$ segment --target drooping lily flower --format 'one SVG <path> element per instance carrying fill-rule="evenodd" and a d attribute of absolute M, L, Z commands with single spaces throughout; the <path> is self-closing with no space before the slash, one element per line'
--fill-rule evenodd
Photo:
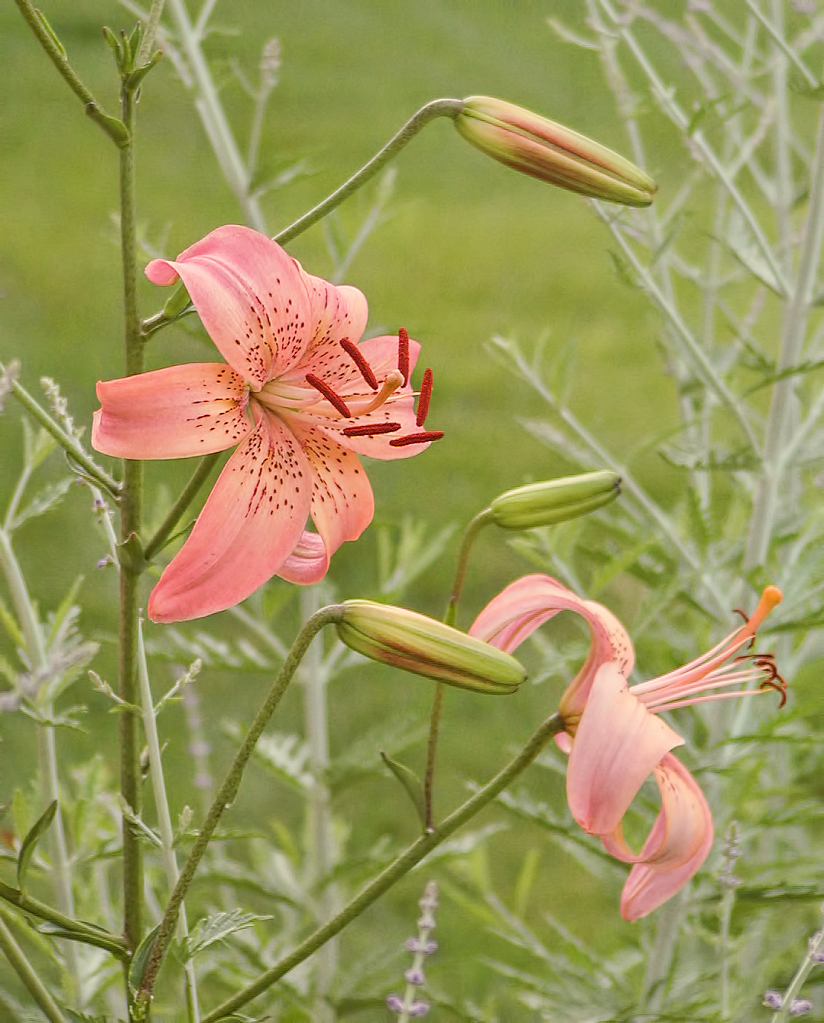
<path fill-rule="evenodd" d="M 780 691 L 784 703 L 785 685 L 770 654 L 749 653 L 757 628 L 782 598 L 777 587 L 767 586 L 753 615 L 711 650 L 686 665 L 650 681 L 628 685 L 635 658 L 631 640 L 618 619 L 602 604 L 581 598 L 551 577 L 536 574 L 521 578 L 504 589 L 482 611 L 468 633 L 510 653 L 538 627 L 564 609 L 574 611 L 586 620 L 592 637 L 587 660 L 564 693 L 558 707 L 566 728 L 555 740 L 568 753 L 567 796 L 571 812 L 584 831 L 599 836 L 608 852 L 633 866 L 622 893 L 621 912 L 626 920 L 636 920 L 656 909 L 682 888 L 703 864 L 713 843 L 711 811 L 697 783 L 670 751 L 685 741 L 657 714 L 699 702 L 757 695 L 771 688 Z M 654 775 L 661 795 L 661 810 L 639 854 L 633 852 L 623 837 L 621 821 L 648 775 Z"/>
<path fill-rule="evenodd" d="M 427 374 L 416 418 L 410 375 L 421 347 L 404 332 L 358 342 L 367 323 L 367 301 L 357 288 L 333 285 L 308 274 L 270 238 L 244 227 L 227 226 L 217 229 L 172 260 L 154 259 L 145 270 L 153 284 L 169 285 L 181 278 L 205 327 L 225 361 L 180 365 L 96 385 L 102 408 L 95 413 L 91 444 L 101 452 L 130 459 L 176 458 L 214 453 L 236 445 L 182 549 L 169 564 L 149 598 L 148 613 L 154 621 L 167 622 L 201 617 L 237 604 L 275 574 L 296 583 L 313 583 L 325 576 L 331 556 L 344 541 L 356 539 L 373 518 L 373 494 L 357 454 L 390 460 L 415 455 L 442 434 L 422 429 L 421 404 L 429 398 L 432 374 Z M 305 530 L 310 514 L 318 532 Z"/>

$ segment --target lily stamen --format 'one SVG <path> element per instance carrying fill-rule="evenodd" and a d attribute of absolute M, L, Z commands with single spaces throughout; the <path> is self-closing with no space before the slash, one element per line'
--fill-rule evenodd
<path fill-rule="evenodd" d="M 314 374 L 308 373 L 305 377 L 307 383 L 308 383 L 322 394 L 325 399 L 345 418 L 351 418 L 351 412 L 341 397 L 326 383 Z"/>
<path fill-rule="evenodd" d="M 395 432 L 401 429 L 401 424 L 396 422 L 389 422 L 380 424 L 364 424 L 345 427 L 342 431 L 344 435 L 349 437 L 368 436 L 375 436 Z"/>
<path fill-rule="evenodd" d="M 368 362 L 360 351 L 357 345 L 353 344 L 347 337 L 340 340 L 340 345 L 353 361 L 366 382 L 373 390 L 377 391 L 379 386 L 377 379 L 371 367 Z"/>
<path fill-rule="evenodd" d="M 433 374 L 431 369 L 427 368 L 424 372 L 419 395 L 416 418 L 416 424 L 419 428 L 423 426 L 428 413 L 433 385 Z"/>
<path fill-rule="evenodd" d="M 407 331 L 404 328 L 400 328 L 398 334 L 398 369 L 402 375 L 402 381 L 405 386 L 408 381 L 409 377 L 409 339 Z"/>
<path fill-rule="evenodd" d="M 443 431 L 424 431 L 417 434 L 411 434 L 390 440 L 389 444 L 394 447 L 401 447 L 421 443 L 429 443 L 443 438 L 444 434 Z"/>

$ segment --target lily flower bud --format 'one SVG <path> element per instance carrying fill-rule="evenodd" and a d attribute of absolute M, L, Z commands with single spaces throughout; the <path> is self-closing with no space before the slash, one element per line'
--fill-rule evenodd
<path fill-rule="evenodd" d="M 514 169 L 583 195 L 635 207 L 650 206 L 658 186 L 647 174 L 618 154 L 572 130 L 521 107 L 492 97 L 474 96 L 466 99 L 463 108 L 455 119 L 456 128 L 467 140 L 487 154 Z"/>
<path fill-rule="evenodd" d="M 343 619 L 336 625 L 339 638 L 350 648 L 370 658 L 419 675 L 478 692 L 504 695 L 512 692 L 526 679 L 526 671 L 516 659 L 500 650 L 443 623 L 408 609 L 357 599 L 343 601 Z"/>
<path fill-rule="evenodd" d="M 528 485 L 505 492 L 493 500 L 490 506 L 491 521 L 502 528 L 513 530 L 523 530 L 567 521 L 589 513 L 614 500 L 620 493 L 620 476 L 610 471 L 597 471 Z"/>

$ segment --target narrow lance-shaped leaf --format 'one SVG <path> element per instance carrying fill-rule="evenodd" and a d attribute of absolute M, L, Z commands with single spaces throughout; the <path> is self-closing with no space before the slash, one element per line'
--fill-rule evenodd
<path fill-rule="evenodd" d="M 17 871 L 18 887 L 23 892 L 25 888 L 25 877 L 37 844 L 40 839 L 52 823 L 58 808 L 58 803 L 56 799 L 49 804 L 46 810 L 35 823 L 23 840 L 21 846 L 17 862 Z"/>

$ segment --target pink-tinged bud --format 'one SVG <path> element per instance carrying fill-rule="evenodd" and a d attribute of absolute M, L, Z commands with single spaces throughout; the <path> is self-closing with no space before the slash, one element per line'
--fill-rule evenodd
<path fill-rule="evenodd" d="M 456 128 L 469 141 L 488 155 L 514 169 L 569 190 L 591 197 L 635 207 L 649 206 L 657 189 L 656 183 L 636 166 L 616 153 L 572 130 L 516 105 L 491 97 L 476 96 L 465 99 L 463 108 L 455 119 Z"/>
<path fill-rule="evenodd" d="M 431 618 L 404 608 L 358 599 L 343 601 L 343 618 L 337 625 L 338 636 L 350 648 L 370 658 L 413 673 L 463 688 L 490 694 L 507 694 L 513 692 L 526 678 L 526 671 L 515 658 L 492 646 Z"/>

